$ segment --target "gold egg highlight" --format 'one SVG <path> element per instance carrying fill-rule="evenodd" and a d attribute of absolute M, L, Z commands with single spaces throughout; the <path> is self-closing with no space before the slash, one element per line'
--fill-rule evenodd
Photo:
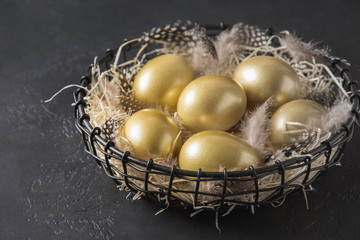
<path fill-rule="evenodd" d="M 180 151 L 179 156 L 179 164 L 182 169 L 197 171 L 200 167 L 204 171 L 211 171 L 215 172 L 220 171 L 221 168 L 225 168 L 230 171 L 235 170 L 242 170 L 252 165 L 255 167 L 259 165 L 261 161 L 256 151 L 247 143 L 243 140 L 229 133 L 220 131 L 208 130 L 196 134 L 192 136 L 185 142 Z"/>
<path fill-rule="evenodd" d="M 299 79 L 296 72 L 290 65 L 283 61 L 274 57 L 266 56 L 255 56 L 245 60 L 238 65 L 234 73 L 233 78 L 241 84 L 246 92 L 248 103 L 248 108 L 252 109 L 257 106 L 265 102 L 269 97 L 273 97 L 276 101 L 278 107 L 285 103 L 298 98 L 299 86 Z"/>
<path fill-rule="evenodd" d="M 184 88 L 193 78 L 193 72 L 192 68 L 185 58 L 176 54 L 166 54 L 154 58 L 147 62 L 136 75 L 133 86 L 133 94 L 134 98 L 143 103 L 148 104 L 158 104 L 169 107 L 169 111 L 173 112 L 176 111 L 176 107 L 179 96 Z"/>
<path fill-rule="evenodd" d="M 136 157 L 145 159 L 150 158 L 159 158 L 168 156 L 171 153 L 177 155 L 181 145 L 181 138 L 179 134 L 179 128 L 172 118 L 160 110 L 154 109 L 145 109 L 139 111 L 134 114 L 125 122 L 121 132 L 121 134 L 131 145 Z"/>
<path fill-rule="evenodd" d="M 232 79 L 228 77 L 219 75 L 207 75 L 194 80 L 188 85 L 185 88 L 179 97 L 177 109 L 178 114 L 184 126 L 194 132 L 198 132 L 206 130 L 220 130 L 224 131 L 229 129 L 239 121 L 245 112 L 247 100 L 245 92 L 241 85 L 237 83 Z"/>
<path fill-rule="evenodd" d="M 313 101 L 303 99 L 299 99 L 287 103 L 283 105 L 275 111 L 270 120 L 269 125 L 270 132 L 269 139 L 270 143 L 275 149 L 279 149 L 285 145 L 291 144 L 297 141 L 301 137 L 317 128 L 321 128 L 322 120 L 323 115 L 326 114 L 327 110 L 319 104 Z"/>

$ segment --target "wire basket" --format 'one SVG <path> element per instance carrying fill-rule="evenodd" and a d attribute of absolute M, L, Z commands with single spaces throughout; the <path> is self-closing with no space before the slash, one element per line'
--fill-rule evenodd
<path fill-rule="evenodd" d="M 343 87 L 348 91 L 353 108 L 349 119 L 342 127 L 340 131 L 327 140 L 323 141 L 319 146 L 306 152 L 306 156 L 293 157 L 283 161 L 276 160 L 274 164 L 256 168 L 250 166 L 247 170 L 237 171 L 229 171 L 225 168 L 222 172 L 191 171 L 180 169 L 175 166 L 170 167 L 157 164 L 152 159 L 142 160 L 131 156 L 130 152 L 115 148 L 113 141 L 105 140 L 101 135 L 101 129 L 90 124 L 90 116 L 84 112 L 87 104 L 84 99 L 87 90 L 79 88 L 74 92 L 76 127 L 82 134 L 85 146 L 85 151 L 93 157 L 108 177 L 114 180 L 117 185 L 138 195 L 154 200 L 167 206 L 186 206 L 196 209 L 204 208 L 215 211 L 228 211 L 238 206 L 252 206 L 266 204 L 280 205 L 288 194 L 303 189 L 307 189 L 316 178 L 328 168 L 339 163 L 346 145 L 352 137 L 354 125 L 357 121 L 359 110 L 359 96 L 356 81 L 352 80 L 346 63 L 338 59 L 329 57 L 328 61 L 332 68 L 333 74 L 342 78 Z M 110 69 L 110 62 L 114 60 L 116 52 L 120 49 L 108 50 L 98 62 L 102 69 Z M 121 49 L 122 61 L 126 62 L 140 46 L 136 41 Z M 223 24 L 204 26 L 208 36 L 216 36 L 220 31 L 229 27 Z M 260 182 L 274 176 L 279 177 L 278 185 L 262 188 Z M 217 183 L 218 191 L 214 192 L 205 192 L 200 186 L 208 182 Z M 91 75 L 89 71 L 86 76 L 82 76 L 80 84 L 85 88 L 89 88 Z M 271 29 L 263 30 L 256 28 L 255 34 L 261 33 L 260 36 L 270 36 L 274 34 Z M 237 189 L 229 192 L 228 186 L 239 183 L 246 187 Z M 289 170 L 299 170 L 297 174 L 290 179 L 285 176 Z M 177 184 L 184 181 L 192 183 L 191 188 L 182 188 Z M 166 179 L 166 184 L 159 184 L 152 180 L 160 177 Z M 318 159 L 323 159 L 323 165 L 313 165 Z M 249 196 L 246 201 L 240 200 L 236 196 Z M 255 46 L 262 43 L 256 42 L 249 43 Z M 179 197 L 184 195 L 188 197 Z"/>

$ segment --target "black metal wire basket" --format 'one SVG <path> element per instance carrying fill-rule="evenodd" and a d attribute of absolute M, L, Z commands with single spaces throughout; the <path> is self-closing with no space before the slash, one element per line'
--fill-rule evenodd
<path fill-rule="evenodd" d="M 314 180 L 327 169 L 335 165 L 340 161 L 345 147 L 352 137 L 354 126 L 357 120 L 359 112 L 359 104 L 358 83 L 351 78 L 347 64 L 337 59 L 333 59 L 331 63 L 333 74 L 342 78 L 343 87 L 348 91 L 353 108 L 350 119 L 343 125 L 340 131 L 314 149 L 308 151 L 306 156 L 290 158 L 284 161 L 277 161 L 271 165 L 255 168 L 251 166 L 247 170 L 237 171 L 229 171 L 225 169 L 221 172 L 215 172 L 191 171 L 180 169 L 175 166 L 169 167 L 157 164 L 151 159 L 146 161 L 131 156 L 129 152 L 117 149 L 112 141 L 106 141 L 101 135 L 101 129 L 90 124 L 90 116 L 84 112 L 87 104 L 84 99 L 87 90 L 80 88 L 74 92 L 75 106 L 76 127 L 82 134 L 85 146 L 85 151 L 94 158 L 104 171 L 106 175 L 115 181 L 115 183 L 133 192 L 169 206 L 187 206 L 195 209 L 200 208 L 205 208 L 216 211 L 226 211 L 235 206 L 252 206 L 264 204 L 280 204 L 289 193 L 303 189 L 307 189 Z M 105 69 L 109 69 L 113 60 L 118 49 L 108 50 L 98 63 Z M 281 180 L 278 185 L 264 188 L 259 187 L 259 182 L 272 175 L 277 175 Z M 207 182 L 214 182 L 219 183 L 220 189 L 216 192 L 210 192 L 202 191 L 200 186 Z M 127 61 L 131 52 L 140 47 L 135 42 L 122 49 L 123 62 Z M 209 35 L 215 35 L 228 27 L 223 24 L 205 27 Z M 240 182 L 247 187 L 234 192 L 228 191 L 227 187 L 232 184 Z M 187 181 L 193 184 L 191 189 L 184 189 L 174 186 L 174 182 Z M 303 169 L 294 177 L 289 180 L 286 179 L 286 171 L 294 169 Z M 80 85 L 88 89 L 90 82 L 90 72 L 86 76 L 82 76 Z M 168 180 L 166 185 L 160 185 L 152 180 L 155 176 L 164 177 Z M 311 164 L 319 158 L 325 158 L 325 164 L 315 167 Z M 240 200 L 235 197 L 242 195 L 253 196 L 246 201 Z M 181 198 L 178 194 L 188 194 L 188 199 Z M 263 32 L 268 35 L 273 34 L 270 28 Z M 259 197 L 261 193 L 266 193 L 265 197 Z M 300 180 L 301 184 L 295 183 Z M 203 201 L 204 197 L 209 200 Z"/>

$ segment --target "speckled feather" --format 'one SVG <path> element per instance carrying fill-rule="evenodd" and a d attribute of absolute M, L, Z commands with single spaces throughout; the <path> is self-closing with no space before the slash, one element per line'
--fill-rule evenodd
<path fill-rule="evenodd" d="M 217 58 L 216 52 L 213 41 L 205 34 L 205 29 L 196 24 L 189 21 L 184 22 L 178 21 L 173 24 L 169 24 L 162 28 L 154 28 L 149 32 L 144 34 L 140 41 L 147 43 L 159 42 L 164 44 L 165 46 L 173 49 L 180 48 L 189 50 L 199 44 L 203 47 L 215 58 Z"/>
<path fill-rule="evenodd" d="M 145 107 L 142 103 L 133 98 L 132 94 L 132 90 L 134 79 L 136 74 L 128 69 L 129 68 L 118 68 L 113 71 L 113 78 L 117 80 L 117 84 L 119 87 L 120 91 L 119 98 L 120 104 L 124 107 L 125 111 L 131 114 Z"/>
<path fill-rule="evenodd" d="M 238 37 L 243 40 L 243 44 L 250 46 L 256 47 L 260 47 L 266 45 L 270 37 L 264 30 L 257 27 L 243 24 L 238 24 L 234 26 L 238 25 L 237 29 L 238 33 Z"/>
<path fill-rule="evenodd" d="M 105 136 L 105 140 L 107 141 L 111 141 L 115 139 L 115 138 L 118 133 L 119 126 L 125 121 L 123 120 L 115 120 L 109 119 L 105 121 L 105 122 L 102 126 L 101 130 L 103 135 Z"/>

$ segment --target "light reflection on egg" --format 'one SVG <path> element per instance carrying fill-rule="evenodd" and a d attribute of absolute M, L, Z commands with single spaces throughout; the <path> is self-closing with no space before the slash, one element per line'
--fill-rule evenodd
<path fill-rule="evenodd" d="M 232 79 L 228 77 L 219 75 L 207 75 L 194 80 L 184 89 L 179 98 L 177 109 L 178 114 L 184 126 L 194 132 L 198 132 L 206 130 L 220 130 L 225 131 L 229 129 L 233 126 L 240 120 L 244 113 L 246 108 L 246 95 L 242 87 Z"/>
<path fill-rule="evenodd" d="M 125 138 L 131 145 L 136 157 L 145 159 L 152 158 L 159 158 L 168 156 L 170 153 L 176 156 L 181 146 L 181 137 L 179 134 L 179 128 L 173 119 L 162 111 L 155 109 L 144 109 L 135 113 L 125 122 L 120 135 Z"/>
<path fill-rule="evenodd" d="M 240 63 L 236 69 L 233 76 L 234 80 L 238 81 L 243 87 L 246 93 L 248 101 L 248 108 L 252 109 L 257 106 L 265 102 L 269 97 L 273 97 L 276 102 L 278 107 L 289 101 L 297 99 L 299 91 L 299 79 L 294 69 L 290 65 L 283 61 L 274 57 L 266 56 L 255 56 L 247 59 Z"/>
<path fill-rule="evenodd" d="M 275 149 L 279 149 L 285 145 L 292 144 L 302 137 L 306 136 L 318 128 L 322 128 L 322 119 L 323 115 L 327 112 L 326 109 L 319 104 L 313 101 L 303 99 L 299 99 L 286 103 L 276 110 L 270 120 L 269 127 L 270 132 L 269 139 L 270 143 Z"/>
<path fill-rule="evenodd" d="M 136 75 L 133 86 L 133 95 L 136 100 L 146 104 L 159 104 L 165 107 L 168 107 L 170 112 L 175 112 L 179 96 L 184 88 L 193 78 L 193 72 L 192 68 L 185 58 L 176 54 L 166 54 L 154 58 L 147 62 Z"/>
<path fill-rule="evenodd" d="M 197 171 L 200 167 L 204 171 L 218 171 L 222 168 L 227 168 L 227 170 L 242 170 L 252 165 L 255 167 L 259 165 L 261 161 L 256 151 L 248 144 L 243 140 L 229 133 L 220 131 L 208 130 L 196 134 L 192 136 L 185 142 L 180 151 L 179 156 L 179 164 L 182 169 Z"/>

